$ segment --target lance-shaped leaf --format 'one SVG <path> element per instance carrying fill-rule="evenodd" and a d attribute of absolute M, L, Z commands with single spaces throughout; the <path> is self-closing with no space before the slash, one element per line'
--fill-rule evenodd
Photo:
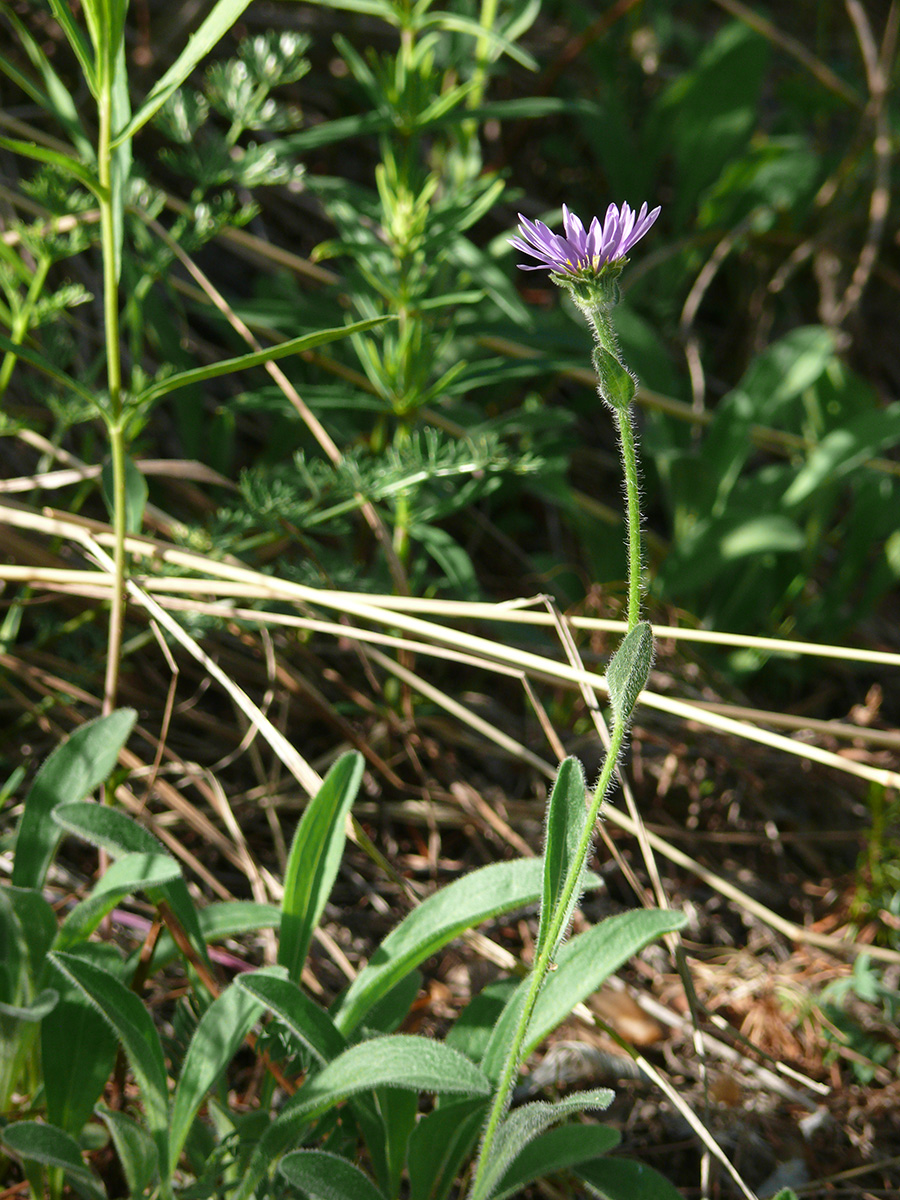
<path fill-rule="evenodd" d="M 605 1125 L 568 1124 L 543 1132 L 521 1150 L 501 1179 L 493 1200 L 504 1200 L 517 1194 L 534 1180 L 545 1178 L 557 1171 L 567 1170 L 605 1155 L 619 1144 L 621 1136 L 617 1130 Z"/>
<path fill-rule="evenodd" d="M 162 887 L 180 878 L 180 869 L 174 859 L 165 854 L 136 853 L 127 855 L 110 865 L 87 898 L 76 905 L 66 917 L 54 943 L 54 950 L 66 950 L 87 939 L 105 917 L 128 895 Z"/>
<path fill-rule="evenodd" d="M 235 984 L 249 993 L 267 1007 L 294 1035 L 322 1066 L 336 1057 L 347 1048 L 345 1039 L 335 1026 L 330 1016 L 311 1000 L 294 981 L 257 971 L 236 977 Z"/>
<path fill-rule="evenodd" d="M 315 1150 L 299 1150 L 285 1156 L 279 1166 L 279 1171 L 294 1186 L 300 1189 L 312 1200 L 384 1200 L 383 1195 L 369 1178 L 355 1165 L 346 1159 L 325 1151 Z"/>
<path fill-rule="evenodd" d="M 596 1159 L 589 1163 L 583 1163 L 575 1167 L 575 1173 L 592 1188 L 592 1194 L 605 1200 L 683 1200 L 681 1193 L 661 1174 L 643 1163 L 616 1157 Z M 779 1193 L 772 1200 L 798 1200 L 793 1192 Z"/>
<path fill-rule="evenodd" d="M 53 751 L 40 769 L 25 800 L 23 813 L 17 836 L 12 881 L 16 886 L 40 888 L 62 831 L 50 818 L 52 811 L 62 803 L 81 800 L 106 780 L 116 763 L 119 753 L 130 733 L 137 715 L 133 709 L 120 709 L 108 715 L 83 725 L 72 734 L 67 741 Z"/>
<path fill-rule="evenodd" d="M 628 722 L 641 691 L 646 685 L 652 665 L 654 653 L 652 629 L 648 622 L 639 622 L 628 633 L 610 663 L 607 673 L 607 678 L 610 700 L 616 720 L 621 723 Z"/>
<path fill-rule="evenodd" d="M 32 1121 L 20 1121 L 6 1125 L 0 1134 L 3 1144 L 23 1159 L 39 1163 L 46 1167 L 62 1169 L 69 1177 L 73 1185 L 91 1197 L 105 1198 L 106 1194 L 101 1182 L 90 1170 L 82 1157 L 78 1144 L 71 1135 L 53 1125 Z"/>
<path fill-rule="evenodd" d="M 542 954 L 556 916 L 561 897 L 569 884 L 571 875 L 583 876 L 585 862 L 576 862 L 577 849 L 584 830 L 587 815 L 585 801 L 586 790 L 583 771 L 580 762 L 574 758 L 568 758 L 561 764 L 552 789 L 547 810 L 545 845 L 543 864 L 543 888 L 538 938 L 534 954 L 535 960 Z M 566 913 L 560 927 L 560 938 L 565 934 L 575 906 L 580 896 L 580 878 L 573 880 Z M 553 946 L 550 953 L 554 953 L 557 947 Z"/>
<path fill-rule="evenodd" d="M 335 880 L 344 848 L 346 820 L 357 794 L 362 777 L 364 761 L 360 753 L 351 751 L 343 755 L 333 764 L 317 794 L 311 799 L 298 825 L 288 859 L 285 875 L 278 962 L 286 967 L 290 978 L 299 981 L 313 935 Z"/>

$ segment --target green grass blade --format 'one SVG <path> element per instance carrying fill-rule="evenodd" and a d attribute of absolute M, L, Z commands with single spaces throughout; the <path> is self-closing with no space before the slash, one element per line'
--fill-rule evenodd
<path fill-rule="evenodd" d="M 114 146 L 131 137 L 151 119 L 173 93 L 183 84 L 194 69 L 240 17 L 249 4 L 251 0 L 219 0 L 195 33 L 191 35 L 185 48 L 173 64 L 157 82 L 128 124 L 115 135 Z"/>
<path fill-rule="evenodd" d="M 290 979 L 299 981 L 313 934 L 334 883 L 345 843 L 345 823 L 360 786 L 364 764 L 363 756 L 357 752 L 348 752 L 336 761 L 329 771 L 318 793 L 310 800 L 296 831 L 286 867 L 278 961 L 287 968 Z"/>
<path fill-rule="evenodd" d="M 279 345 L 226 360 L 207 366 L 176 373 L 158 381 L 148 387 L 139 397 L 141 403 L 148 404 L 171 392 L 192 384 L 240 371 L 281 359 L 374 327 L 394 318 L 390 316 L 380 316 L 342 326 L 297 337 Z"/>
<path fill-rule="evenodd" d="M 53 751 L 40 769 L 25 800 L 23 814 L 17 836 L 12 881 L 15 886 L 41 888 L 62 831 L 50 818 L 54 808 L 67 801 L 80 800 L 97 788 L 108 778 L 135 722 L 136 712 L 131 709 L 119 709 L 109 715 L 83 725 L 72 734 L 67 741 Z"/>

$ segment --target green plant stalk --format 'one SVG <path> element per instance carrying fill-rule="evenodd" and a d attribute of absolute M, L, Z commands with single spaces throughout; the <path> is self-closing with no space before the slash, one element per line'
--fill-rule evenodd
<path fill-rule="evenodd" d="M 126 565 L 125 541 L 126 533 L 126 487 L 118 294 L 116 267 L 116 242 L 111 179 L 112 81 L 107 70 L 98 101 L 99 128 L 98 159 L 101 247 L 103 266 L 103 305 L 108 387 L 108 406 L 104 414 L 109 436 L 112 471 L 113 552 L 114 574 L 109 621 L 107 655 L 102 712 L 106 716 L 116 707 L 124 620 Z"/>
<path fill-rule="evenodd" d="M 556 908 L 543 949 L 534 964 L 527 994 L 504 1064 L 481 1144 L 471 1194 L 475 1196 L 503 1118 L 508 1109 L 521 1061 L 522 1051 L 536 1003 L 552 963 L 552 958 L 565 932 L 564 924 L 590 848 L 596 822 L 619 761 L 630 722 L 630 713 L 622 717 L 614 710 L 609 746 L 573 860 L 579 867 L 570 871 Z M 612 410 L 619 438 L 626 493 L 628 626 L 629 632 L 640 621 L 642 568 L 640 497 L 636 447 L 632 424 L 631 401 L 637 383 L 621 361 L 610 316 L 611 308 L 617 298 L 617 289 L 612 278 L 607 302 L 598 302 L 596 291 L 589 301 L 572 288 L 573 298 L 591 325 L 597 345 L 614 362 L 605 364 L 595 358 L 599 377 L 598 392 L 601 400 Z"/>

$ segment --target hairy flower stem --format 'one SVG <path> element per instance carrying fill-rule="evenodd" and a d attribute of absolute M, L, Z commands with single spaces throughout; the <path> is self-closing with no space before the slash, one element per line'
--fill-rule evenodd
<path fill-rule="evenodd" d="M 116 707 L 124 621 L 126 564 L 125 549 L 126 523 L 126 478 L 122 396 L 116 241 L 111 172 L 112 83 L 108 71 L 98 102 L 99 127 L 98 162 L 101 245 L 103 265 L 103 300 L 108 389 L 108 405 L 104 414 L 109 436 L 111 454 L 114 576 L 109 620 L 107 654 L 102 713 L 107 716 Z"/>
<path fill-rule="evenodd" d="M 594 830 L 603 802 L 612 783 L 630 724 L 630 709 L 623 712 L 614 704 L 609 746 L 598 782 L 593 794 L 573 860 L 579 867 L 570 871 L 554 912 L 543 947 L 534 963 L 524 1003 L 507 1053 L 485 1129 L 470 1193 L 471 1200 L 488 1200 L 479 1190 L 499 1129 L 509 1106 L 518 1075 L 529 1027 L 539 995 L 552 965 L 553 957 L 564 935 L 571 904 L 582 875 L 581 869 L 589 854 Z M 640 498 L 637 459 L 630 404 L 636 387 L 634 378 L 621 361 L 610 317 L 610 311 L 617 295 L 613 280 L 612 288 L 601 301 L 594 295 L 590 304 L 572 288 L 573 296 L 592 327 L 597 345 L 594 356 L 599 381 L 598 390 L 601 400 L 612 409 L 618 432 L 624 471 L 628 541 L 627 587 L 628 597 L 628 630 L 632 630 L 640 621 L 642 566 Z"/>

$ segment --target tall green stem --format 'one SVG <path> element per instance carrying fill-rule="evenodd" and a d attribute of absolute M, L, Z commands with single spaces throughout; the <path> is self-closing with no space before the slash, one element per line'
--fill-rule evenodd
<path fill-rule="evenodd" d="M 112 473 L 113 550 L 114 576 L 110 613 L 103 704 L 103 714 L 109 714 L 116 706 L 124 619 L 126 563 L 125 552 L 126 518 L 126 485 L 121 370 L 116 238 L 111 169 L 112 82 L 107 71 L 98 102 L 99 119 L 98 162 L 101 244 L 103 268 L 103 304 L 108 387 L 108 404 L 105 414 L 110 442 Z"/>

